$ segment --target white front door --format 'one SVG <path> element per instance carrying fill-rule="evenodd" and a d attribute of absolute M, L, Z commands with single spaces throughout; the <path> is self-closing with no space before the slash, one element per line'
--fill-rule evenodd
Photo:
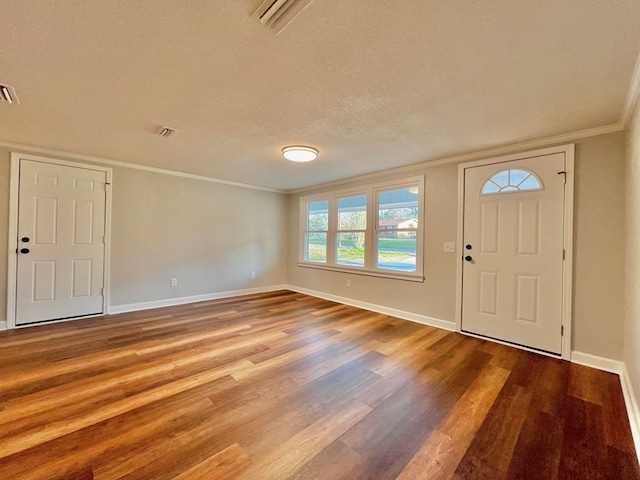
<path fill-rule="evenodd" d="M 462 330 L 468 332 L 560 355 L 562 348 L 564 214 L 565 158 L 563 152 L 544 156 L 468 168 L 464 170 L 463 267 L 462 302 Z"/>
<path fill-rule="evenodd" d="M 103 313 L 104 280 L 106 181 L 107 172 L 20 159 L 19 195 L 18 199 L 16 325 L 22 325 L 37 322 Z"/>

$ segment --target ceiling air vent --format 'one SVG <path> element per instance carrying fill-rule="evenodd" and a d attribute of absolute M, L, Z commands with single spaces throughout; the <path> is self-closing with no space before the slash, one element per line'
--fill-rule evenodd
<path fill-rule="evenodd" d="M 16 104 L 20 103 L 13 87 L 4 84 L 0 84 L 0 99 L 2 102 L 6 102 L 10 104 L 16 103 Z"/>
<path fill-rule="evenodd" d="M 258 18 L 261 23 L 273 31 L 277 34 L 286 26 L 305 8 L 314 0 L 263 0 L 253 15 Z"/>
<path fill-rule="evenodd" d="M 175 135 L 178 131 L 179 130 L 171 128 L 169 127 L 163 126 L 156 132 L 159 136 L 167 138 Z"/>

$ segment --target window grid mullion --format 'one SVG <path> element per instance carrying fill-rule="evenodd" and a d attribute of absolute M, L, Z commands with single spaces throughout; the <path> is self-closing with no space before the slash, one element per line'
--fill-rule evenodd
<path fill-rule="evenodd" d="M 374 188 L 371 188 L 371 224 L 372 226 L 370 234 L 370 243 L 371 247 L 369 253 L 369 267 L 373 270 L 377 270 L 377 262 L 376 258 L 377 254 L 377 238 L 379 227 L 378 223 L 379 217 L 379 207 L 378 190 Z"/>
<path fill-rule="evenodd" d="M 328 232 L 327 233 L 327 263 L 331 265 L 336 265 L 336 235 L 338 218 L 337 209 L 337 200 L 335 195 L 331 195 L 329 199 Z"/>

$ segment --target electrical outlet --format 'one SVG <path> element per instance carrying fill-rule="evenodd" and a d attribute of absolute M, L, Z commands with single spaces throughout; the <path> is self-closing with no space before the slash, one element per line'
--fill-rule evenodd
<path fill-rule="evenodd" d="M 251 272 L 251 277 L 253 280 L 256 276 L 256 272 Z"/>
<path fill-rule="evenodd" d="M 171 287 L 175 287 L 178 286 L 178 279 L 176 278 L 171 278 L 171 283 L 170 281 Z"/>
<path fill-rule="evenodd" d="M 444 242 L 443 251 L 446 253 L 454 253 L 455 251 L 455 242 Z"/>

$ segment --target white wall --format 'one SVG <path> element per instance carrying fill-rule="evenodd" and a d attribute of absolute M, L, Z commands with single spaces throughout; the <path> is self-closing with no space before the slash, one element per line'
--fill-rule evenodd
<path fill-rule="evenodd" d="M 115 167 L 113 178 L 110 302 L 112 307 L 248 289 L 286 284 L 287 212 L 287 195 L 126 168 Z M 0 232 L 0 251 L 7 252 L 10 152 L 0 148 Z M 0 322 L 6 321 L 6 294 L 7 256 L 3 252 L 0 257 Z M 169 287 L 172 276 L 178 278 L 178 287 Z M 251 279 L 251 271 L 256 273 L 255 279 Z"/>
<path fill-rule="evenodd" d="M 574 234 L 574 289 L 573 350 L 622 361 L 623 336 L 624 208 L 624 135 L 620 132 L 576 141 L 576 180 Z M 426 184 L 425 213 L 425 283 L 417 283 L 318 270 L 297 266 L 299 196 L 328 190 L 321 188 L 290 196 L 289 204 L 289 255 L 288 280 L 293 286 L 405 311 L 418 315 L 451 322 L 455 321 L 455 277 L 456 255 L 442 252 L 443 242 L 456 240 L 457 216 L 457 164 L 430 167 L 419 167 L 402 176 L 425 174 Z M 340 188 L 366 183 L 357 178 Z M 346 279 L 351 279 L 351 288 L 346 287 Z"/>
<path fill-rule="evenodd" d="M 636 107 L 631 123 L 627 131 L 626 196 L 626 217 L 625 221 L 626 231 L 625 260 L 626 269 L 624 351 L 624 359 L 634 391 L 638 397 L 637 400 L 640 405 L 640 101 Z"/>

